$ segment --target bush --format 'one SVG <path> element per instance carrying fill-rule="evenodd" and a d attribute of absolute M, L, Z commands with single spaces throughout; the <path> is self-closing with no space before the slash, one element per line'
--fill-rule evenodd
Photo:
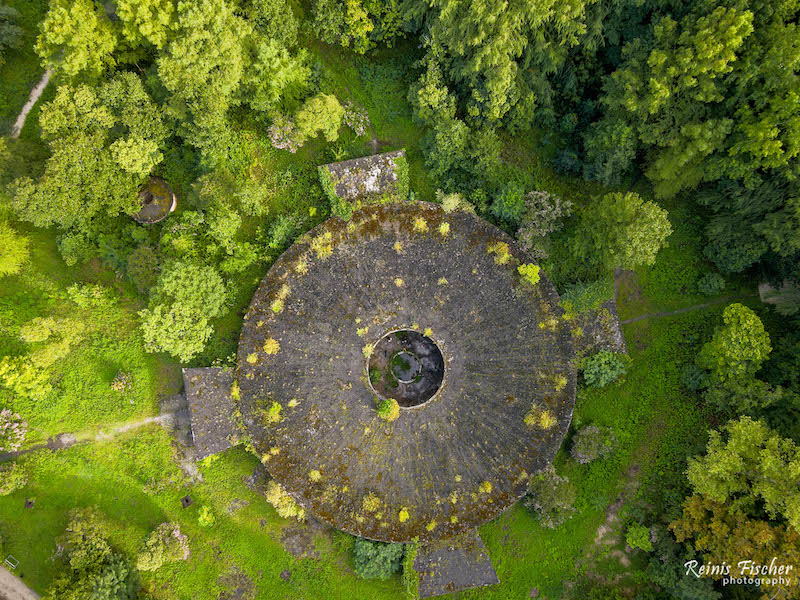
<path fill-rule="evenodd" d="M 538 265 L 530 263 L 531 264 L 525 264 L 519 265 L 517 269 L 522 281 L 534 287 L 540 280 L 540 268 Z"/>
<path fill-rule="evenodd" d="M 136 560 L 136 568 L 141 571 L 155 571 L 168 562 L 186 561 L 190 554 L 187 537 L 181 533 L 179 525 L 173 522 L 160 524 L 148 537 Z"/>
<path fill-rule="evenodd" d="M 13 452 L 17 451 L 21 446 L 24 441 L 28 428 L 27 423 L 17 413 L 13 413 L 10 409 L 4 409 L 0 411 L 0 453 Z"/>
<path fill-rule="evenodd" d="M 27 484 L 28 479 L 28 475 L 24 468 L 16 462 L 0 464 L 0 496 L 4 496 L 9 495 L 22 488 Z"/>
<path fill-rule="evenodd" d="M 0 222 L 0 277 L 18 274 L 29 255 L 29 242 L 28 238 L 17 233 L 11 226 L 4 222 Z M 0 5 L 0 9 L 4 8 Z"/>
<path fill-rule="evenodd" d="M 569 482 L 568 478 L 558 476 L 552 464 L 539 471 L 532 477 L 528 491 L 528 495 L 523 502 L 525 506 L 535 513 L 541 525 L 553 529 L 567 520 L 575 513 L 574 503 L 576 496 L 576 488 Z"/>
<path fill-rule="evenodd" d="M 215 516 L 211 510 L 208 506 L 205 505 L 201 507 L 198 516 L 198 524 L 202 527 L 212 527 L 216 522 Z"/>
<path fill-rule="evenodd" d="M 626 373 L 630 364 L 630 359 L 624 354 L 602 350 L 584 359 L 581 364 L 583 371 L 583 377 L 586 384 L 592 387 L 603 387 L 615 381 Z"/>
<path fill-rule="evenodd" d="M 698 289 L 701 294 L 708 296 L 715 296 L 722 292 L 726 287 L 726 282 L 723 276 L 718 273 L 708 273 L 699 280 L 698 285 Z"/>
<path fill-rule="evenodd" d="M 570 453 L 573 458 L 582 464 L 587 464 L 597 459 L 610 454 L 616 449 L 617 441 L 611 429 L 607 427 L 600 427 L 592 425 L 581 428 L 574 437 Z"/>
<path fill-rule="evenodd" d="M 520 222 L 525 208 L 525 195 L 524 190 L 519 184 L 513 182 L 506 184 L 495 198 L 491 206 L 491 211 L 494 216 L 501 220 L 516 224 Z"/>
<path fill-rule="evenodd" d="M 690 390 L 697 391 L 708 387 L 709 383 L 709 375 L 707 371 L 699 367 L 695 363 L 685 364 L 681 372 L 681 380 L 684 386 Z"/>
<path fill-rule="evenodd" d="M 354 565 L 356 574 L 363 579 L 373 579 L 386 580 L 401 569 L 404 548 L 403 544 L 377 542 L 361 538 L 356 538 L 354 548 Z"/>
<path fill-rule="evenodd" d="M 642 525 L 637 524 L 629 526 L 626 536 L 626 544 L 632 548 L 638 548 L 648 552 L 653 551 L 653 546 L 650 537 L 650 532 L 648 528 Z"/>

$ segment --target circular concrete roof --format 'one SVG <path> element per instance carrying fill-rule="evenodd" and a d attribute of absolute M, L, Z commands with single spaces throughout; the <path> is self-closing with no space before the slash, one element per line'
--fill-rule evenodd
<path fill-rule="evenodd" d="M 521 280 L 516 266 L 531 261 L 507 235 L 469 212 L 446 213 L 436 204 L 410 203 L 370 206 L 355 212 L 350 222 L 332 218 L 306 234 L 277 260 L 256 292 L 244 322 L 239 351 L 240 405 L 245 425 L 268 470 L 285 489 L 316 516 L 342 530 L 367 538 L 387 541 L 430 540 L 451 536 L 490 520 L 517 501 L 526 491 L 529 476 L 552 460 L 566 433 L 574 406 L 575 376 L 570 326 L 562 319 L 556 292 L 544 274 L 535 286 Z M 388 331 L 415 330 L 432 339 L 445 357 L 444 381 L 434 396 L 422 405 L 401 409 L 397 419 L 388 423 L 377 414 L 375 393 L 368 379 L 368 363 L 375 345 Z"/>

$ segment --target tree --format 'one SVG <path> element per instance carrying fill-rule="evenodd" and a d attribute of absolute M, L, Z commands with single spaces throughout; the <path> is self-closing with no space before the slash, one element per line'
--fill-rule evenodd
<path fill-rule="evenodd" d="M 643 201 L 638 194 L 630 192 L 625 194 L 615 192 L 607 194 L 586 208 L 580 216 L 580 221 L 574 245 L 577 256 L 591 262 L 595 262 L 608 269 L 619 267 L 629 269 L 642 265 L 654 264 L 657 253 L 672 232 L 672 228 L 668 219 L 667 211 L 650 201 Z"/>
<path fill-rule="evenodd" d="M 184 261 L 175 261 L 165 267 L 151 296 L 149 308 L 139 312 L 142 322 L 142 330 L 146 348 L 151 352 L 162 351 L 168 352 L 183 361 L 187 361 L 200 352 L 213 331 L 209 320 L 221 315 L 227 299 L 225 284 L 219 274 L 211 267 Z"/>
<path fill-rule="evenodd" d="M 517 236 L 521 246 L 525 250 L 533 253 L 536 258 L 542 260 L 548 257 L 547 236 L 561 229 L 564 219 L 572 213 L 572 202 L 563 200 L 558 196 L 542 191 L 532 191 L 525 194 L 524 200 L 525 206 Z"/>
<path fill-rule="evenodd" d="M 762 414 L 766 408 L 783 404 L 794 404 L 796 400 L 793 394 L 779 386 L 773 387 L 767 383 L 753 378 L 745 378 L 741 380 L 735 378 L 711 386 L 704 394 L 705 402 L 723 414 L 747 414 L 751 415 Z"/>
<path fill-rule="evenodd" d="M 772 519 L 784 518 L 795 530 L 800 530 L 800 450 L 792 440 L 782 438 L 762 421 L 755 421 L 745 415 L 738 420 L 730 421 L 723 429 L 724 435 L 717 431 L 712 431 L 705 455 L 690 459 L 687 472 L 688 479 L 695 492 L 710 500 L 725 504 L 734 509 L 753 514 L 760 504 Z"/>
<path fill-rule="evenodd" d="M 125 38 L 134 46 L 141 45 L 148 43 L 160 49 L 164 47 L 174 26 L 175 6 L 173 0 L 117 0 L 116 5 L 117 13 L 122 22 L 122 32 Z"/>
<path fill-rule="evenodd" d="M 4 4 L 0 4 L 0 67 L 5 63 L 4 53 L 8 49 L 18 48 L 21 42 L 23 32 L 21 28 L 16 24 L 19 14 L 15 9 Z"/>
<path fill-rule="evenodd" d="M 276 41 L 265 38 L 261 38 L 250 46 L 250 66 L 243 76 L 241 96 L 255 110 L 268 113 L 274 113 L 284 100 L 290 103 L 300 97 L 307 88 L 311 70 L 307 63 L 307 52 L 301 51 L 297 56 L 293 56 Z"/>
<path fill-rule="evenodd" d="M 23 264 L 27 261 L 29 254 L 29 240 L 26 236 L 19 234 L 6 222 L 0 222 L 0 277 L 18 274 L 21 270 Z"/>
<path fill-rule="evenodd" d="M 178 524 L 173 522 L 160 524 L 147 538 L 142 549 L 139 553 L 136 560 L 136 568 L 141 571 L 155 571 L 168 562 L 186 561 L 190 554 L 187 536 L 183 535 Z"/>
<path fill-rule="evenodd" d="M 576 496 L 576 488 L 569 482 L 568 478 L 557 475 L 553 466 L 549 464 L 547 467 L 539 471 L 531 478 L 528 491 L 528 495 L 524 501 L 525 506 L 535 512 L 541 525 L 552 529 L 563 523 L 573 515 L 575 511 L 574 504 Z"/>
<path fill-rule="evenodd" d="M 635 524 L 629 527 L 626 534 L 626 544 L 632 548 L 638 548 L 648 552 L 653 551 L 653 546 L 650 537 L 650 531 L 646 526 Z"/>
<path fill-rule="evenodd" d="M 595 123 L 586 134 L 584 142 L 586 155 L 583 172 L 585 178 L 599 181 L 607 185 L 617 185 L 622 181 L 622 177 L 628 173 L 635 159 L 638 140 L 635 132 L 632 127 L 623 121 L 611 117 Z"/>
<path fill-rule="evenodd" d="M 583 359 L 581 363 L 581 367 L 583 371 L 583 377 L 586 384 L 592 387 L 604 387 L 624 376 L 628 369 L 630 364 L 630 359 L 623 354 L 604 350 L 601 350 Z"/>
<path fill-rule="evenodd" d="M 684 500 L 682 517 L 669 525 L 679 542 L 693 540 L 695 550 L 702 552 L 705 564 L 729 564 L 738 575 L 740 561 L 746 558 L 756 564 L 770 564 L 772 558 L 778 556 L 781 564 L 798 564 L 800 560 L 800 533 L 795 529 L 782 524 L 773 525 L 763 520 L 750 518 L 742 510 L 696 494 Z M 773 586 L 771 577 L 761 577 L 761 589 L 769 598 L 782 591 L 790 593 L 784 598 L 800 598 L 800 594 L 793 591 L 796 587 Z M 721 579 L 723 574 L 709 574 L 713 579 Z"/>
<path fill-rule="evenodd" d="M 244 42 L 252 36 L 252 26 L 234 13 L 233 6 L 226 0 L 205 0 L 193 1 L 181 0 L 177 7 L 177 23 L 175 34 L 157 60 L 159 78 L 170 95 L 167 102 L 167 109 L 172 116 L 182 122 L 181 132 L 192 145 L 204 150 L 212 162 L 221 158 L 220 154 L 230 136 L 230 128 L 227 118 L 228 109 L 238 102 L 237 93 L 247 65 L 248 56 Z"/>
<path fill-rule="evenodd" d="M 597 459 L 613 453 L 617 446 L 617 440 L 610 428 L 591 425 L 580 428 L 574 437 L 570 451 L 570 455 L 581 464 L 587 464 Z"/>
<path fill-rule="evenodd" d="M 91 78 L 97 78 L 108 68 L 113 67 L 115 63 L 112 53 L 116 47 L 117 41 L 113 26 L 103 8 L 92 0 L 51 0 L 49 9 L 41 26 L 41 33 L 37 39 L 35 49 L 42 59 L 45 67 L 59 69 L 70 79 L 84 74 Z"/>
<path fill-rule="evenodd" d="M 327 141 L 332 142 L 338 139 L 338 133 L 343 121 L 344 109 L 335 96 L 326 94 L 318 94 L 305 102 L 295 116 L 297 131 L 302 144 L 308 139 L 315 137 L 321 131 Z"/>
<path fill-rule="evenodd" d="M 89 570 L 97 567 L 108 561 L 112 555 L 112 549 L 107 539 L 113 526 L 96 508 L 86 508 L 70 510 L 70 519 L 61 542 L 67 554 L 70 566 L 74 570 Z"/>
<path fill-rule="evenodd" d="M 751 376 L 757 372 L 771 351 L 770 338 L 761 321 L 753 311 L 739 303 L 734 303 L 725 308 L 723 315 L 724 326 L 716 328 L 711 341 L 704 344 L 696 360 L 698 366 L 711 370 L 712 379 L 719 382 L 726 382 Z"/>
<path fill-rule="evenodd" d="M 404 544 L 378 542 L 356 537 L 354 544 L 354 570 L 361 579 L 371 579 L 388 580 L 393 574 L 401 569 L 404 549 Z"/>
<path fill-rule="evenodd" d="M 704 179 L 709 168 L 709 156 L 724 148 L 725 141 L 733 126 L 733 121 L 725 114 L 717 116 L 712 107 L 724 99 L 723 76 L 733 70 L 732 64 L 745 39 L 752 31 L 752 12 L 719 6 L 709 13 L 688 16 L 679 23 L 667 15 L 654 25 L 652 41 L 644 42 L 640 37 L 624 46 L 624 65 L 612 74 L 606 84 L 606 95 L 603 100 L 608 109 L 607 114 L 622 119 L 636 131 L 639 141 L 650 150 L 648 176 L 654 182 L 658 195 L 671 195 L 682 189 L 694 187 Z"/>
<path fill-rule="evenodd" d="M 46 161 L 43 174 L 35 181 L 23 176 L 12 184 L 13 205 L 20 217 L 39 226 L 56 225 L 86 230 L 92 218 L 100 214 L 134 213 L 138 208 L 137 193 L 147 174 L 144 170 L 155 166 L 160 159 L 167 132 L 157 108 L 145 90 L 140 79 L 134 73 L 122 73 L 98 87 L 64 85 L 59 88 L 54 99 L 42 108 L 40 119 L 43 137 L 48 143 L 51 155 Z"/>
<path fill-rule="evenodd" d="M 297 19 L 291 7 L 286 0 L 253 0 L 251 16 L 257 28 L 263 35 L 266 40 L 273 41 L 284 47 L 290 47 L 295 45 L 299 28 Z"/>

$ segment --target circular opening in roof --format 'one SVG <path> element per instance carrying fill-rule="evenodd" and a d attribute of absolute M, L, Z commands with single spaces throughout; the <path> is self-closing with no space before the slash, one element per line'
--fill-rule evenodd
<path fill-rule="evenodd" d="M 410 408 L 423 404 L 432 398 L 441 387 L 444 376 L 444 357 L 434 341 L 421 333 L 411 330 L 400 330 L 387 333 L 376 343 L 369 359 L 368 368 L 369 381 L 376 393 L 385 398 L 394 398 L 402 408 Z"/>

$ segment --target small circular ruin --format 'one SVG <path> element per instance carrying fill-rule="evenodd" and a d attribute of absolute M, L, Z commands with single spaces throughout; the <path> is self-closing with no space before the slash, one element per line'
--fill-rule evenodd
<path fill-rule="evenodd" d="M 160 222 L 177 209 L 177 197 L 167 183 L 163 180 L 157 177 L 151 177 L 139 192 L 138 198 L 140 210 L 132 216 L 134 220 L 142 224 L 152 224 Z"/>
<path fill-rule="evenodd" d="M 444 540 L 482 524 L 513 505 L 526 492 L 530 476 L 551 462 L 566 435 L 574 406 L 575 378 L 572 326 L 564 318 L 556 291 L 544 273 L 535 285 L 522 278 L 517 267 L 532 261 L 506 234 L 468 211 L 445 212 L 438 204 L 406 203 L 371 205 L 356 211 L 348 223 L 333 217 L 304 235 L 275 262 L 257 290 L 246 315 L 240 339 L 237 378 L 241 416 L 254 447 L 272 477 L 313 515 L 337 528 L 370 539 L 395 542 Z M 395 398 L 402 407 L 394 420 L 384 419 L 376 407 L 387 398 Z M 396 390 L 409 388 L 426 381 L 425 390 L 404 396 Z"/>

